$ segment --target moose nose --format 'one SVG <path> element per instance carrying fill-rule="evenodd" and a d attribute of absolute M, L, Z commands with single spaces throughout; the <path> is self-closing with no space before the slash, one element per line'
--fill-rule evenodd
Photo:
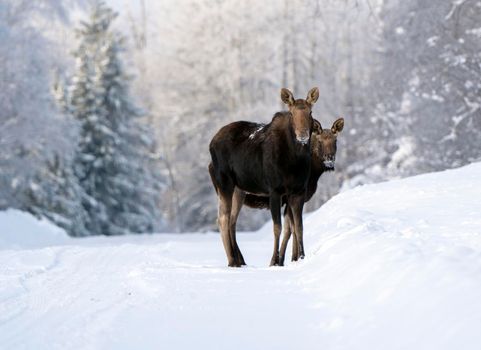
<path fill-rule="evenodd" d="M 335 157 L 333 156 L 326 156 L 324 159 L 324 165 L 326 168 L 333 169 L 335 164 Z"/>
<path fill-rule="evenodd" d="M 309 140 L 309 136 L 308 134 L 306 135 L 300 135 L 296 137 L 297 141 L 303 144 L 307 144 Z"/>

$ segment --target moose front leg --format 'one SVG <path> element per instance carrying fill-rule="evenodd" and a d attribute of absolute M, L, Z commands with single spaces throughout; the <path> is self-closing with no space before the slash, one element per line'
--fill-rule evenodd
<path fill-rule="evenodd" d="M 280 236 L 282 228 L 281 217 L 281 197 L 277 194 L 270 194 L 270 206 L 271 214 L 273 222 L 274 240 L 274 244 L 273 253 L 271 260 L 270 265 L 271 266 L 279 265 L 279 244 Z"/>
<path fill-rule="evenodd" d="M 296 236 L 294 236 L 294 238 L 292 241 L 292 250 L 291 261 L 298 261 L 299 257 L 299 248 L 298 241 Z"/>
<path fill-rule="evenodd" d="M 297 261 L 299 258 L 299 247 L 297 237 L 295 233 L 294 226 L 293 222 L 294 222 L 292 211 L 289 206 L 286 207 L 290 209 L 287 211 L 288 219 L 288 220 L 290 224 L 290 229 L 294 236 L 292 240 L 292 250 L 291 261 Z"/>
<path fill-rule="evenodd" d="M 292 212 L 291 208 L 287 204 L 284 219 L 284 233 L 280 251 L 280 258 L 279 265 L 283 266 L 285 259 L 287 246 L 291 236 L 294 232 L 294 237 L 292 241 L 292 252 L 291 261 L 297 261 L 299 257 L 298 241 L 294 231 L 293 218 Z"/>
<path fill-rule="evenodd" d="M 297 253 L 298 251 L 298 256 L 301 260 L 305 257 L 303 241 L 303 223 L 302 216 L 304 201 L 304 195 L 297 195 L 295 196 L 291 196 L 288 201 L 290 207 L 292 211 L 292 215 L 294 230 L 294 237 L 296 238 L 298 246 Z"/>

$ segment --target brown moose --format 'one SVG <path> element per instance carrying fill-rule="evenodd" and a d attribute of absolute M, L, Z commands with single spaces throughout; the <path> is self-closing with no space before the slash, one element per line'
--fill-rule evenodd
<path fill-rule="evenodd" d="M 218 223 L 229 266 L 241 267 L 245 262 L 237 243 L 235 227 L 238 213 L 247 193 L 268 197 L 273 224 L 274 236 L 274 247 L 270 265 L 279 265 L 279 244 L 281 230 L 281 207 L 283 198 L 291 215 L 293 228 L 300 258 L 304 257 L 302 213 L 310 173 L 311 161 L 310 138 L 313 128 L 312 107 L 319 97 L 319 90 L 314 88 L 309 91 L 306 99 L 296 99 L 288 89 L 281 89 L 281 99 L 288 107 L 289 111 L 276 113 L 270 123 L 266 125 L 243 121 L 235 122 L 222 127 L 213 138 L 209 148 L 212 160 L 209 169 L 212 181 L 219 198 Z"/>

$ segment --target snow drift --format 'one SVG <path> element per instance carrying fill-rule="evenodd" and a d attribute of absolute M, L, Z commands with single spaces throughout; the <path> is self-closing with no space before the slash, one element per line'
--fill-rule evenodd
<path fill-rule="evenodd" d="M 4 211 L 0 211 L 0 249 L 31 248 L 35 248 L 66 243 L 69 239 L 64 230 L 56 226 L 46 219 L 40 220 L 28 213 L 12 209 Z"/>
<path fill-rule="evenodd" d="M 15 211 L 0 215 L 1 238 L 4 242 L 5 227 L 9 227 L 8 244 L 2 243 L 0 253 L 0 347 L 8 349 L 102 349 L 157 348 L 174 349 L 274 349 L 478 349 L 481 345 L 481 303 L 479 299 L 481 291 L 481 162 L 458 169 L 356 188 L 333 198 L 317 211 L 306 216 L 305 224 L 307 257 L 304 261 L 283 267 L 268 268 L 272 245 L 271 226 L 267 225 L 260 232 L 240 234 L 239 242 L 249 267 L 240 269 L 228 269 L 218 234 L 160 235 L 72 240 L 56 233 L 49 244 L 30 243 L 31 217 Z M 47 231 L 59 232 L 50 225 Z M 19 241 L 13 250 L 14 238 Z"/>

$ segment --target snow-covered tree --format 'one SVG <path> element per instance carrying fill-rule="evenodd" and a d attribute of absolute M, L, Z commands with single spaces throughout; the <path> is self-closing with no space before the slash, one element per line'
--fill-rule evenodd
<path fill-rule="evenodd" d="M 437 2 L 399 1 L 395 0 L 384 3 L 381 17 L 383 25 L 382 32 L 380 70 L 377 76 L 377 106 L 374 114 L 382 133 L 377 139 L 378 147 L 377 154 L 382 156 L 382 161 L 378 161 L 379 173 L 384 177 L 402 176 L 463 165 L 481 157 L 478 145 L 481 135 L 481 109 L 480 86 L 475 78 L 480 76 L 481 58 L 479 54 L 480 45 L 479 22 L 481 18 L 481 1 L 441 1 Z"/>
<path fill-rule="evenodd" d="M 62 160 L 66 160 L 71 153 L 71 140 L 75 135 L 75 127 L 71 121 L 61 114 L 51 93 L 54 71 L 62 66 L 65 55 L 63 55 L 55 33 L 62 32 L 68 25 L 68 11 L 77 1 L 69 1 L 41 0 L 37 1 L 17 0 L 0 0 L 0 133 L 0 209 L 11 207 L 29 210 L 36 204 L 32 203 L 28 194 L 31 181 L 54 155 L 58 150 L 62 150 Z"/>
<path fill-rule="evenodd" d="M 93 8 L 88 21 L 82 23 L 82 27 L 78 30 L 80 45 L 75 54 L 77 67 L 70 91 L 70 110 L 81 125 L 80 140 L 75 159 L 75 173 L 88 196 L 82 205 L 89 214 L 89 221 L 86 226 L 94 234 L 116 235 L 129 233 L 150 232 L 158 228 L 160 220 L 157 211 L 161 183 L 157 164 L 154 158 L 155 146 L 146 127 L 141 124 L 142 112 L 133 102 L 129 92 L 129 78 L 125 72 L 121 60 L 123 48 L 123 38 L 111 27 L 116 14 L 102 2 L 97 2 Z"/>
<path fill-rule="evenodd" d="M 91 235 L 85 226 L 89 219 L 88 214 L 81 203 L 88 200 L 85 193 L 78 182 L 72 171 L 71 164 L 62 164 L 61 158 L 56 154 L 54 158 L 46 163 L 45 167 L 38 171 L 33 178 L 29 181 L 27 195 L 29 205 L 23 209 L 27 210 L 39 217 L 45 217 L 64 229 L 69 235 L 78 237 Z"/>

